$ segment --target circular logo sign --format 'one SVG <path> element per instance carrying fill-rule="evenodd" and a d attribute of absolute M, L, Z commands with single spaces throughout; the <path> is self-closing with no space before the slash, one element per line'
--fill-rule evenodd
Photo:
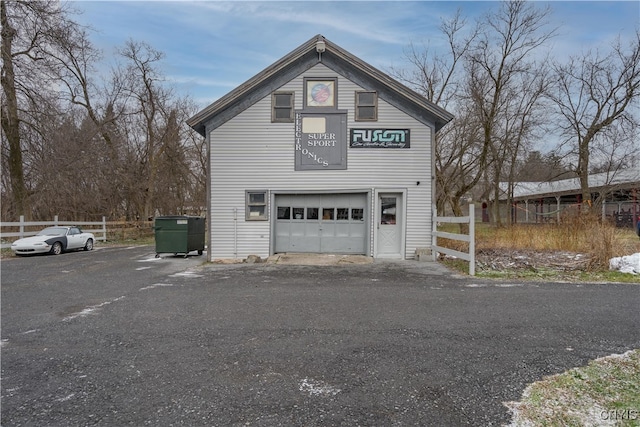
<path fill-rule="evenodd" d="M 312 99 L 319 104 L 323 104 L 327 102 L 331 96 L 331 88 L 323 83 L 318 83 L 312 87 L 311 94 Z"/>

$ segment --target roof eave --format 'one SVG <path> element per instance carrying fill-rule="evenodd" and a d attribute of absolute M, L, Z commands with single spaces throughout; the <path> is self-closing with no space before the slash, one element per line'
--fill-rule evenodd
<path fill-rule="evenodd" d="M 220 98 L 190 118 L 185 122 L 204 137 L 206 132 L 205 125 L 209 118 L 218 111 L 222 110 L 239 98 L 249 93 L 256 87 L 268 80 L 278 73 L 284 68 L 298 61 L 310 52 L 311 48 L 315 49 L 316 44 L 320 36 L 316 36 L 300 46 L 251 78 L 236 88 Z"/>
<path fill-rule="evenodd" d="M 426 111 L 432 116 L 436 133 L 455 117 L 451 113 L 429 101 L 419 94 L 374 67 L 363 61 L 326 39 L 321 35 L 317 35 L 233 90 L 211 104 L 186 121 L 188 125 L 205 137 L 207 124 L 213 116 L 230 107 L 240 99 L 247 97 L 251 92 L 264 83 L 274 78 L 285 69 L 293 66 L 303 61 L 310 62 L 309 67 L 321 61 L 320 56 L 315 59 L 317 42 L 321 41 L 325 43 L 326 53 L 321 54 L 327 59 L 329 54 L 335 56 L 336 60 L 350 65 L 376 83 L 386 86 L 389 90 L 398 94 L 409 102 Z M 308 56 L 313 54 L 313 59 Z"/>

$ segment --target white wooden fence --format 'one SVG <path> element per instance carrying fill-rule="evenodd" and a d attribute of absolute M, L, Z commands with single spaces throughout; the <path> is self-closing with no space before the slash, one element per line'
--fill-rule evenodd
<path fill-rule="evenodd" d="M 10 248 L 11 242 L 5 242 L 5 238 L 22 238 L 32 236 L 37 234 L 39 230 L 35 231 L 25 231 L 25 227 L 37 227 L 60 226 L 69 225 L 78 226 L 84 231 L 94 233 L 96 240 L 102 241 L 106 241 L 106 219 L 103 215 L 102 221 L 94 222 L 64 221 L 59 221 L 57 214 L 52 221 L 44 221 L 24 222 L 24 216 L 20 216 L 19 222 L 0 222 L 1 229 L 10 228 L 18 228 L 19 231 L 6 232 L 2 231 L 0 233 L 1 249 Z M 84 226 L 92 227 L 89 228 Z"/>
<path fill-rule="evenodd" d="M 469 262 L 469 275 L 475 276 L 475 214 L 474 203 L 469 203 L 469 215 L 460 217 L 438 217 L 436 208 L 433 209 L 434 214 L 433 223 L 433 249 L 436 260 L 439 252 L 454 256 Z M 437 223 L 469 223 L 469 233 L 468 235 L 437 231 Z M 469 243 L 469 252 L 466 253 L 436 245 L 438 237 L 467 242 Z"/>

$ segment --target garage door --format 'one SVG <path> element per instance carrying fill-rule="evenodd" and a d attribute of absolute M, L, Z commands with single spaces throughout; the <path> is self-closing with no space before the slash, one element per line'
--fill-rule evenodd
<path fill-rule="evenodd" d="M 321 253 L 366 254 L 366 206 L 367 194 L 356 194 L 289 195 L 277 195 L 275 199 L 276 211 L 275 238 L 275 252 Z"/>

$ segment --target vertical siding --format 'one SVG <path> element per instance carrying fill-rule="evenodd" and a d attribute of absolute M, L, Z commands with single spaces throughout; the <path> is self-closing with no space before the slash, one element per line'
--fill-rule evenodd
<path fill-rule="evenodd" d="M 269 256 L 270 221 L 245 221 L 245 190 L 296 191 L 361 190 L 402 188 L 407 190 L 406 235 L 406 257 L 413 257 L 416 248 L 431 246 L 431 129 L 379 98 L 377 122 L 354 122 L 354 91 L 363 89 L 320 64 L 277 90 L 295 91 L 295 109 L 303 108 L 303 77 L 338 77 L 338 109 L 348 110 L 348 128 L 411 128 L 411 149 L 348 149 L 346 170 L 294 171 L 294 123 L 271 123 L 271 97 L 266 97 L 210 133 L 211 191 L 211 244 L 209 249 L 213 258 L 244 258 L 250 254 Z M 237 222 L 234 226 L 233 209 L 237 209 Z"/>

